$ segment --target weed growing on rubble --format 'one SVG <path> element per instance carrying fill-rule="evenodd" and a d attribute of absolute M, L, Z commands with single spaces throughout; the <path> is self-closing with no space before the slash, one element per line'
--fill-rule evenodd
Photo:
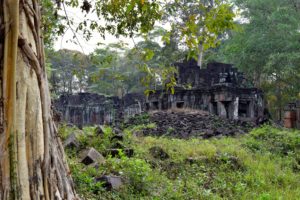
<path fill-rule="evenodd" d="M 193 138 L 184 140 L 161 137 L 143 137 L 131 133 L 140 129 L 136 126 L 124 131 L 126 136 L 123 142 L 135 152 L 133 157 L 127 158 L 121 151 L 119 157 L 115 158 L 110 156 L 106 158 L 106 162 L 97 169 L 91 166 L 85 166 L 79 163 L 75 154 L 68 151 L 70 168 L 78 191 L 83 199 L 179 199 L 259 199 L 263 200 L 284 199 L 295 200 L 300 198 L 300 131 L 294 131 L 266 126 L 252 130 L 249 134 L 233 137 L 214 138 L 207 140 Z M 95 182 L 93 178 L 105 174 L 113 174 L 123 177 L 124 185 L 120 190 L 106 191 L 99 182 Z M 101 139 L 97 136 L 90 137 L 92 128 L 83 130 L 87 140 L 84 144 L 95 147 L 101 154 L 108 144 L 106 139 Z M 165 157 L 154 156 L 149 149 L 155 147 L 169 156 Z M 62 130 L 66 132 L 67 127 Z"/>

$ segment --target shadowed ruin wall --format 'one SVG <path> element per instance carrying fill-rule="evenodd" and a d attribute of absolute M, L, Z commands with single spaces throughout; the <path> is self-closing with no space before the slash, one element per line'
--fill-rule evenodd
<path fill-rule="evenodd" d="M 146 102 L 146 110 L 155 110 L 159 109 L 164 110 L 175 108 L 188 108 L 209 111 L 209 112 L 225 118 L 246 120 L 255 121 L 259 117 L 263 117 L 265 108 L 263 101 L 263 95 L 261 91 L 255 88 L 250 88 L 246 89 L 240 88 L 235 88 L 224 86 L 216 86 L 205 89 L 196 89 L 186 90 L 177 88 L 174 95 L 168 94 L 163 94 L 162 91 L 158 91 L 158 92 L 149 96 Z"/>
<path fill-rule="evenodd" d="M 220 63 L 214 63 L 208 64 L 206 69 L 200 69 L 195 61 L 174 64 L 178 67 L 177 84 L 174 95 L 167 93 L 163 90 L 158 90 L 154 93 L 146 97 L 142 94 L 126 94 L 123 98 L 113 97 L 106 97 L 102 95 L 87 93 L 81 93 L 73 95 L 63 95 L 54 103 L 56 110 L 60 112 L 65 122 L 74 124 L 78 126 L 98 124 L 116 124 L 131 116 L 147 111 L 156 110 L 165 110 L 177 108 L 179 109 L 186 108 L 200 110 L 204 110 L 222 117 L 234 120 L 261 121 L 266 117 L 266 111 L 262 91 L 256 88 L 248 87 L 243 74 L 239 72 L 231 65 Z M 186 85 L 190 85 L 189 89 L 185 89 Z"/>
<path fill-rule="evenodd" d="M 141 106 L 144 104 L 139 101 L 144 101 L 143 95 L 139 94 L 127 94 L 124 98 L 120 99 L 117 97 L 108 97 L 101 95 L 90 93 L 80 93 L 73 95 L 63 95 L 57 100 L 54 103 L 55 110 L 60 113 L 62 117 L 64 122 L 70 123 L 79 126 L 99 124 L 110 124 L 119 123 L 119 121 L 134 115 L 141 113 L 144 108 Z"/>

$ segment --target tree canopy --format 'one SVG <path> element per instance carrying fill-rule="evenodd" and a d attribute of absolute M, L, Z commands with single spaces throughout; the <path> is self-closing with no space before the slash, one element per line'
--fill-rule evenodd
<path fill-rule="evenodd" d="M 219 55 L 221 61 L 229 62 L 234 64 L 247 74 L 248 77 L 253 81 L 254 85 L 264 89 L 269 104 L 269 108 L 275 112 L 279 110 L 277 118 L 283 117 L 281 113 L 284 105 L 288 102 L 299 98 L 300 84 L 299 77 L 300 79 L 300 42 L 299 44 L 300 34 L 299 30 L 300 24 L 300 9 L 298 1 L 266 0 L 235 0 L 236 4 L 240 10 L 241 17 L 245 20 L 240 26 L 241 30 L 237 32 L 233 32 L 230 38 L 222 45 L 222 49 Z"/>
<path fill-rule="evenodd" d="M 57 9 L 64 9 L 64 6 L 81 7 L 86 14 L 86 18 L 77 26 L 75 31 L 82 31 L 88 40 L 92 36 L 92 30 L 97 30 L 104 38 L 106 33 L 133 37 L 135 32 L 144 39 L 131 48 L 118 45 L 114 46 L 101 47 L 90 55 L 94 63 L 90 63 L 84 68 L 87 84 L 86 90 L 108 94 L 116 94 L 122 89 L 123 93 L 146 90 L 163 85 L 172 79 L 172 74 L 176 71 L 172 70 L 172 64 L 187 57 L 198 59 L 199 66 L 212 60 L 223 62 L 232 63 L 245 73 L 254 86 L 261 88 L 265 91 L 268 103 L 275 113 L 280 113 L 287 102 L 299 98 L 299 42 L 299 2 L 294 0 L 245 0 L 223 1 L 200 0 L 170 1 L 95 1 L 94 5 L 86 2 L 70 1 L 53 6 Z M 59 15 L 55 30 L 61 33 L 74 23 L 70 20 Z M 104 23 L 94 21 L 88 17 L 95 12 L 99 18 L 104 20 Z M 162 23 L 164 27 L 155 27 L 155 20 Z M 68 26 L 61 26 L 63 20 L 67 21 Z M 171 80 L 171 87 L 175 85 Z M 161 39 L 161 43 L 155 42 Z M 77 70 L 71 70 L 73 74 Z M 135 12 L 140 11 L 140 15 Z M 281 114 L 277 114 L 279 119 Z M 136 17 L 127 17 L 132 15 Z"/>

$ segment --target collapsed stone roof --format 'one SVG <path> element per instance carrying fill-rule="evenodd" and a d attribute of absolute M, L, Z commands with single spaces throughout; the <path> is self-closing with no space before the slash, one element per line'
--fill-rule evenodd
<path fill-rule="evenodd" d="M 191 60 L 189 61 L 185 61 L 181 63 L 175 63 L 175 65 L 178 69 L 178 73 L 177 78 L 178 85 L 183 86 L 188 85 L 194 88 L 209 87 L 220 85 L 224 85 L 232 87 L 243 87 L 243 88 L 247 87 L 247 82 L 245 78 L 243 73 L 240 72 L 230 64 L 218 63 L 219 62 L 208 63 L 205 69 L 200 69 L 195 60 Z"/>

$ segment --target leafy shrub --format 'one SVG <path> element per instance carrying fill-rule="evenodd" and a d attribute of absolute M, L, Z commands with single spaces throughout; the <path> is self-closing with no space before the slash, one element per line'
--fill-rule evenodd
<path fill-rule="evenodd" d="M 153 179 L 152 174 L 153 172 L 149 164 L 144 160 L 137 158 L 127 158 L 120 150 L 120 159 L 114 158 L 108 158 L 106 162 L 102 167 L 103 170 L 110 173 L 117 173 L 117 175 L 122 175 L 120 176 L 126 177 L 126 179 L 128 183 L 133 189 L 133 191 L 140 193 L 147 193 L 151 187 Z"/>
<path fill-rule="evenodd" d="M 271 126 L 267 125 L 260 128 L 254 129 L 250 134 L 251 138 L 250 140 L 246 142 L 246 146 L 255 151 L 267 151 L 278 154 L 284 155 L 288 155 L 290 153 L 300 152 L 300 132 L 298 131 L 293 131 L 275 128 Z"/>
<path fill-rule="evenodd" d="M 68 127 L 68 125 L 66 124 L 62 124 L 59 129 L 59 132 L 58 132 L 61 139 L 64 140 L 71 134 L 76 131 L 79 131 L 79 129 L 74 126 L 75 127 Z"/>
<path fill-rule="evenodd" d="M 83 164 L 79 163 L 78 163 L 74 160 L 69 160 L 69 163 L 70 169 L 72 173 L 72 177 L 74 181 L 76 188 L 77 192 L 79 192 L 81 194 L 87 194 L 91 195 L 96 193 L 100 191 L 104 191 L 102 187 L 102 183 L 98 182 L 95 182 L 94 177 L 95 176 L 97 176 L 97 173 L 95 168 L 91 167 L 85 167 Z"/>
<path fill-rule="evenodd" d="M 123 128 L 130 128 L 134 126 L 141 125 L 145 125 L 151 123 L 150 121 L 150 117 L 148 113 L 141 113 L 143 114 L 136 115 L 130 118 L 129 118 L 128 122 L 123 125 Z"/>

